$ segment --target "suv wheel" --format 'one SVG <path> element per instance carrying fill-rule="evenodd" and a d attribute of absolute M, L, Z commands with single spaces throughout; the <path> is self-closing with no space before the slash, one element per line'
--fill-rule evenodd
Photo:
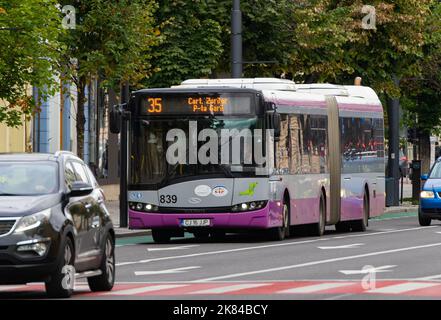
<path fill-rule="evenodd" d="M 108 233 L 107 237 L 104 250 L 102 259 L 100 269 L 102 273 L 98 276 L 88 278 L 88 283 L 90 288 L 92 292 L 105 291 L 111 291 L 114 285 L 115 279 L 115 249 L 114 242 L 112 236 Z"/>
<path fill-rule="evenodd" d="M 66 268 L 70 266 L 74 266 L 75 257 L 73 244 L 70 238 L 67 236 L 62 247 L 63 249 L 63 256 L 59 259 L 59 263 L 55 272 L 51 276 L 50 280 L 45 283 L 45 286 L 47 294 L 50 298 L 68 298 L 72 295 L 73 291 L 74 283 L 75 279 L 74 278 L 75 275 L 70 274 Z"/>
<path fill-rule="evenodd" d="M 420 226 L 430 226 L 431 224 L 431 218 L 425 217 L 422 215 L 421 210 L 420 208 L 418 211 L 418 218 Z"/>

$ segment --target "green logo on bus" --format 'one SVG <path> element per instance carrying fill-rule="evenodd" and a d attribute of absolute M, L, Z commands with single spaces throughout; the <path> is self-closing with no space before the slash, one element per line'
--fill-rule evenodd
<path fill-rule="evenodd" d="M 259 182 L 252 182 L 254 183 L 249 183 L 249 186 L 247 190 L 239 193 L 240 196 L 253 196 L 254 194 L 255 188 L 257 187 L 258 183 Z"/>

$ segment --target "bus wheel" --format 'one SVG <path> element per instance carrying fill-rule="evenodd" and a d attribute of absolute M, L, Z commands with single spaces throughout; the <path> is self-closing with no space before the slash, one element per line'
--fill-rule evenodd
<path fill-rule="evenodd" d="M 335 226 L 336 231 L 339 232 L 349 232 L 351 230 L 351 226 L 349 222 L 345 221 L 339 221 Z"/>
<path fill-rule="evenodd" d="M 194 231 L 193 234 L 196 239 L 202 241 L 208 241 L 210 236 L 210 232 L 207 230 L 197 230 L 199 231 Z"/>
<path fill-rule="evenodd" d="M 316 236 L 321 236 L 323 235 L 325 231 L 326 221 L 326 213 L 324 195 L 322 194 L 320 198 L 319 213 L 319 222 L 314 224 L 310 225 L 310 231 L 311 235 Z"/>
<path fill-rule="evenodd" d="M 369 200 L 366 194 L 366 192 L 363 198 L 363 218 L 360 220 L 352 221 L 351 223 L 351 227 L 352 231 L 358 232 L 362 232 L 366 231 L 368 223 L 369 213 Z"/>
<path fill-rule="evenodd" d="M 210 234 L 211 238 L 215 241 L 221 241 L 225 240 L 226 234 L 226 232 L 222 230 L 214 230 L 210 232 Z"/>
<path fill-rule="evenodd" d="M 418 218 L 420 226 L 430 226 L 431 224 L 431 218 L 426 217 L 422 216 L 421 211 L 421 209 L 419 209 L 418 212 Z"/>
<path fill-rule="evenodd" d="M 277 241 L 281 241 L 283 240 L 290 235 L 289 218 L 289 209 L 288 204 L 284 203 L 283 206 L 282 219 L 283 217 L 283 225 L 280 227 L 273 228 L 269 229 L 269 236 L 270 240 Z"/>
<path fill-rule="evenodd" d="M 164 230 L 152 229 L 152 235 L 154 242 L 159 243 L 169 243 L 171 238 L 171 237 L 170 233 L 166 230 Z"/>

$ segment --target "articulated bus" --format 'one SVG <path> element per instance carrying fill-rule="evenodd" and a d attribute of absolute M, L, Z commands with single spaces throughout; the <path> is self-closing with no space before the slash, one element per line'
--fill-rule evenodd
<path fill-rule="evenodd" d="M 288 80 L 268 78 L 244 79 L 188 80 L 172 88 L 146 89 L 133 92 L 124 112 L 130 114 L 128 129 L 128 186 L 129 228 L 134 229 L 151 229 L 155 242 L 164 243 L 187 232 L 193 233 L 197 238 L 222 237 L 227 233 L 257 231 L 274 240 L 282 240 L 297 230 L 304 229 L 311 235 L 322 236 L 327 225 L 334 225 L 337 231 L 365 231 L 370 218 L 382 214 L 385 204 L 385 169 L 383 107 L 373 89 L 361 86 L 343 86 L 328 84 L 297 84 Z M 116 110 L 111 117 L 111 127 L 117 133 Z M 239 143 L 231 142 L 238 137 Z"/>

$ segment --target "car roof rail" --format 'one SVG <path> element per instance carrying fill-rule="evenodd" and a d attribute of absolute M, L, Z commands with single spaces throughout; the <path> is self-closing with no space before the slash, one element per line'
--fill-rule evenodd
<path fill-rule="evenodd" d="M 73 152 L 69 151 L 61 150 L 60 151 L 56 151 L 54 155 L 56 157 L 58 157 L 64 155 L 69 155 L 77 157 L 76 156 Z"/>

